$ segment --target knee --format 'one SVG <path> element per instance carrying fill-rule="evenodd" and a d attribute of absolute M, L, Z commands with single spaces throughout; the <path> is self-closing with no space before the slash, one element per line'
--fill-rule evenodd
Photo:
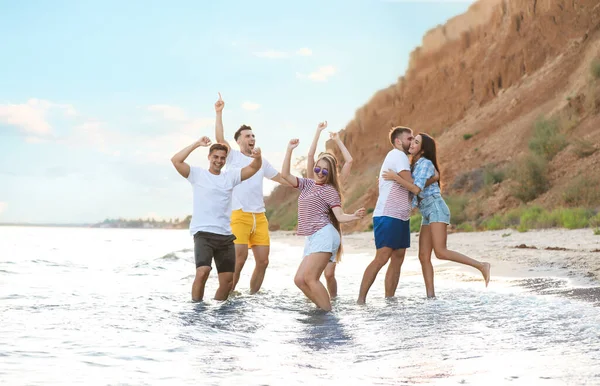
<path fill-rule="evenodd" d="M 267 268 L 267 267 L 269 264 L 269 259 L 267 258 L 259 258 L 257 259 L 256 260 L 256 266 L 260 268 Z"/>
<path fill-rule="evenodd" d="M 431 254 L 429 253 L 419 253 L 419 257 L 418 255 L 421 264 L 431 263 L 430 262 L 431 258 Z"/>
<path fill-rule="evenodd" d="M 373 262 L 377 265 L 378 268 L 382 268 L 388 261 L 390 257 L 391 256 L 378 255 L 380 256 L 376 256 Z"/>
<path fill-rule="evenodd" d="M 206 281 L 210 273 L 210 267 L 198 267 L 196 270 L 196 280 L 205 281 Z"/>
<path fill-rule="evenodd" d="M 434 252 L 437 258 L 441 260 L 446 260 L 447 252 L 446 254 L 447 250 L 444 248 L 434 248 Z"/>
<path fill-rule="evenodd" d="M 233 279 L 230 279 L 223 281 L 220 283 L 220 287 L 224 290 L 231 291 L 233 288 Z"/>
<path fill-rule="evenodd" d="M 248 256 L 248 252 L 246 251 L 236 251 L 236 261 L 239 262 L 244 262 L 246 261 Z"/>
<path fill-rule="evenodd" d="M 403 262 L 405 257 L 404 255 L 398 256 L 392 255 L 392 257 L 391 258 L 394 263 L 397 264 L 401 265 Z"/>
<path fill-rule="evenodd" d="M 324 273 L 324 275 L 327 281 L 330 281 L 335 279 L 335 270 L 333 269 L 326 269 Z"/>
<path fill-rule="evenodd" d="M 305 288 L 307 285 L 302 275 L 296 275 L 294 279 L 294 281 L 295 285 L 299 288 Z"/>

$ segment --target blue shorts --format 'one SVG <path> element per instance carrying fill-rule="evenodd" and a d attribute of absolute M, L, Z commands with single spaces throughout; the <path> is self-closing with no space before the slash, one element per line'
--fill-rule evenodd
<path fill-rule="evenodd" d="M 336 262 L 336 255 L 341 243 L 341 238 L 339 233 L 335 227 L 330 223 L 313 234 L 305 238 L 305 245 L 303 257 L 307 256 L 311 254 L 320 252 L 331 253 L 330 262 Z"/>
<path fill-rule="evenodd" d="M 422 221 L 421 226 L 428 225 L 435 222 L 450 224 L 450 212 L 448 207 L 443 198 L 439 195 L 435 195 L 424 198 L 419 204 L 419 209 L 421 213 L 422 217 Z"/>
<path fill-rule="evenodd" d="M 378 249 L 386 247 L 390 248 L 393 250 L 410 248 L 410 220 L 403 221 L 403 220 L 385 216 L 373 217 L 374 232 L 376 248 Z"/>

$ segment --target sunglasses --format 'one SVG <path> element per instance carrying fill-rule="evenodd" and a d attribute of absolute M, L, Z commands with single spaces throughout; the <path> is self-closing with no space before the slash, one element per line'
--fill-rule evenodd
<path fill-rule="evenodd" d="M 319 167 L 315 167 L 314 169 L 314 173 L 317 174 L 322 173 L 322 175 L 327 176 L 328 174 L 328 170 L 326 169 L 322 169 Z"/>

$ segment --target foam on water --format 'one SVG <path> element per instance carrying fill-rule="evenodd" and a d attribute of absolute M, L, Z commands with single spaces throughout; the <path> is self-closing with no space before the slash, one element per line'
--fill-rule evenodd
<path fill-rule="evenodd" d="M 476 273 L 436 261 L 436 299 L 427 301 L 415 249 L 408 252 L 396 298 L 383 299 L 383 269 L 369 293 L 366 307 L 355 303 L 363 271 L 372 256 L 347 254 L 336 270 L 340 297 L 334 301 L 332 314 L 318 311 L 292 283 L 303 248 L 274 243 L 263 291 L 253 297 L 246 292 L 254 263 L 250 256 L 238 287 L 239 292 L 224 303 L 211 300 L 218 282 L 214 271 L 207 284 L 207 302 L 193 303 L 188 300 L 194 271 L 191 237 L 184 231 L 27 228 L 0 228 L 0 364 L 0 378 L 7 384 L 210 384 L 317 384 L 346 382 L 352 384 L 544 384 L 587 384 L 600 382 L 600 311 L 597 287 L 575 287 L 570 279 L 553 277 L 494 278 L 487 290 Z"/>

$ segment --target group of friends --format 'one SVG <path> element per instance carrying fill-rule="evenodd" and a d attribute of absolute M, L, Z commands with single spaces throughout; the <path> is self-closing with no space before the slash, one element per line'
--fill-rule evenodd
<path fill-rule="evenodd" d="M 225 139 L 222 116 L 225 103 L 220 94 L 216 103 L 215 144 L 206 135 L 175 154 L 171 160 L 178 173 L 189 181 L 193 192 L 193 210 L 189 230 L 193 237 L 196 272 L 191 292 L 192 301 L 201 301 L 214 258 L 219 284 L 214 299 L 226 300 L 238 284 L 250 248 L 255 259 L 255 268 L 250 280 L 250 293 L 254 294 L 261 288 L 269 262 L 270 244 L 269 227 L 263 195 L 263 182 L 266 178 L 299 191 L 297 235 L 306 237 L 303 255 L 293 282 L 317 307 L 327 311 L 331 310 L 331 299 L 337 296 L 336 266 L 341 260 L 343 250 L 341 224 L 362 219 L 366 213 L 364 207 L 350 214 L 342 209 L 341 191 L 348 180 L 353 158 L 337 133 L 331 133 L 330 137 L 337 145 L 344 159 L 341 167 L 334 155 L 328 151 L 315 156 L 320 135 L 327 127 L 327 122 L 319 123 L 308 153 L 306 178 L 295 177 L 290 170 L 293 150 L 300 144 L 298 139 L 290 139 L 280 173 L 263 157 L 251 127 L 243 124 L 233 136 L 240 150 L 234 150 Z M 363 275 L 357 302 L 364 305 L 369 290 L 381 269 L 389 262 L 385 278 L 385 297 L 394 297 L 406 251 L 410 246 L 410 213 L 417 206 L 422 216 L 418 254 L 422 269 L 427 297 L 435 297 L 433 267 L 431 261 L 432 252 L 440 259 L 468 265 L 480 271 L 487 287 L 490 277 L 490 263 L 475 260 L 447 248 L 447 231 L 451 214 L 441 194 L 440 183 L 441 177 L 436 154 L 436 141 L 426 133 L 415 134 L 409 127 L 397 126 L 390 129 L 389 140 L 392 147 L 382 164 L 378 180 L 379 195 L 373 213 L 373 225 L 376 253 Z M 209 147 L 208 169 L 185 163 L 187 158 L 197 147 Z M 326 287 L 319 281 L 324 272 Z"/>

